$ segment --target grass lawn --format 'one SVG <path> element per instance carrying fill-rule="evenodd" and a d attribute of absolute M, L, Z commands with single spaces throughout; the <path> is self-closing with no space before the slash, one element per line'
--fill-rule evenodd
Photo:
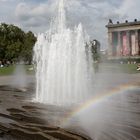
<path fill-rule="evenodd" d="M 140 73 L 140 71 L 137 71 L 137 64 L 125 64 L 111 63 L 101 63 L 100 66 L 101 71 L 105 71 L 117 73 L 123 72 L 121 73 L 130 73 L 128 74 Z"/>
<path fill-rule="evenodd" d="M 13 74 L 16 69 L 16 65 L 12 65 L 7 67 L 3 67 L 1 68 L 0 66 L 0 76 L 11 75 Z M 34 66 L 31 65 L 25 65 L 25 69 L 27 74 L 33 74 L 34 72 L 29 70 L 29 69 Z"/>
<path fill-rule="evenodd" d="M 137 64 L 121 64 L 123 65 L 119 64 L 122 66 L 120 66 L 123 72 L 130 73 L 140 73 L 140 71 L 137 71 Z"/>
<path fill-rule="evenodd" d="M 126 64 L 110 63 L 102 63 L 100 64 L 99 65 L 99 69 L 104 72 L 104 71 L 109 72 L 119 73 L 120 72 L 133 74 L 136 73 L 140 73 L 140 71 L 135 70 L 137 69 L 137 64 Z M 14 72 L 16 68 L 16 65 L 12 65 L 12 66 L 0 68 L 0 76 L 8 75 L 12 75 Z M 34 71 L 32 71 L 28 70 L 34 66 L 31 65 L 25 65 L 25 69 L 27 74 L 34 74 Z"/>

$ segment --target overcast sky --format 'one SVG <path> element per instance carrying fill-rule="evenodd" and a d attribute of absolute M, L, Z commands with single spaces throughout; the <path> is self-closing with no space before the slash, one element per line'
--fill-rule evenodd
<path fill-rule="evenodd" d="M 103 48 L 106 47 L 107 37 L 107 31 L 105 27 L 105 25 L 108 23 L 108 19 L 112 19 L 115 24 L 117 21 L 124 22 L 125 20 L 132 21 L 136 18 L 140 21 L 140 0 L 66 0 L 67 2 L 65 8 L 67 12 L 67 24 L 71 27 L 78 24 L 80 21 L 91 37 L 91 39 L 98 39 L 101 43 Z M 53 16 L 55 16 L 56 7 L 58 0 L 0 0 L 0 22 L 4 22 L 17 25 L 26 31 L 30 30 L 34 32 L 35 33 L 41 32 L 45 32 L 49 27 L 50 22 Z"/>

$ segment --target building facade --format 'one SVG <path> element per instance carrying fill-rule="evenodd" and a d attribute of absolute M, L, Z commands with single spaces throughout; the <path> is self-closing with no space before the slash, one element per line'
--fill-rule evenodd
<path fill-rule="evenodd" d="M 106 26 L 108 30 L 108 55 L 111 59 L 112 58 L 118 57 L 116 58 L 125 57 L 140 57 L 140 21 L 137 21 L 135 18 L 134 22 L 131 22 L 125 21 L 125 23 L 121 23 L 117 22 L 116 24 L 113 24 L 112 20 L 110 18 L 108 25 L 106 25 Z"/>

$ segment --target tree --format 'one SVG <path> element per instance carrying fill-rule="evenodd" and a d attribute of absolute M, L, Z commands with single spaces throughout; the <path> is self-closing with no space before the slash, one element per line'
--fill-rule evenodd
<path fill-rule="evenodd" d="M 1 23 L 0 26 L 0 60 L 20 61 L 18 60 L 22 59 L 31 63 L 32 57 L 32 50 L 34 45 L 36 41 L 36 38 L 32 32 L 30 31 L 26 33 L 21 29 L 18 27 L 11 24 L 10 25 L 3 23 Z"/>
<path fill-rule="evenodd" d="M 28 64 L 31 64 L 32 58 L 32 56 L 33 52 L 32 54 L 33 47 L 36 41 L 36 37 L 34 35 L 30 30 L 28 33 L 27 31 L 27 35 L 26 33 L 25 38 L 24 47 L 22 51 L 22 55 L 24 59 L 24 61 L 28 62 Z"/>

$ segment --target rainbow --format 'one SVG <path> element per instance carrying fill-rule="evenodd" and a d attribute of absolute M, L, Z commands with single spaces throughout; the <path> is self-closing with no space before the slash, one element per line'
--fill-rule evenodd
<path fill-rule="evenodd" d="M 65 123 L 75 116 L 79 114 L 80 114 L 85 111 L 89 108 L 93 107 L 98 104 L 103 102 L 108 99 L 109 99 L 114 96 L 121 94 L 126 94 L 128 90 L 140 89 L 140 87 L 137 85 L 128 84 L 126 85 L 122 85 L 116 88 L 112 89 L 111 90 L 107 92 L 102 92 L 104 93 L 94 96 L 94 97 L 83 104 L 77 107 L 66 117 L 67 118 L 63 120 L 63 123 Z"/>

